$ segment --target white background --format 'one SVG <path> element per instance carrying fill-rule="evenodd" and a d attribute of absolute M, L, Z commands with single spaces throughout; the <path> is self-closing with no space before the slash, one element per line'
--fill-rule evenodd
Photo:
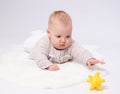
<path fill-rule="evenodd" d="M 119 61 L 120 53 L 120 49 L 119 51 L 120 45 L 120 1 L 118 0 L 65 0 L 0 0 L 0 54 L 10 50 L 12 45 L 20 44 L 24 42 L 29 36 L 31 31 L 40 29 L 44 31 L 46 30 L 49 15 L 55 10 L 63 10 L 67 12 L 71 17 L 73 22 L 73 37 L 77 40 L 82 44 L 93 44 L 102 47 L 101 53 L 102 51 L 102 53 L 105 57 L 107 63 L 106 65 L 110 72 L 109 76 L 107 77 L 106 86 L 105 90 L 101 92 L 97 92 L 103 94 L 111 94 L 119 92 L 120 86 L 119 87 L 120 81 L 119 82 L 120 77 L 119 75 L 120 67 L 119 69 L 120 63 L 120 59 Z M 20 87 L 15 84 L 1 80 L 0 81 L 0 94 L 28 94 L 26 93 L 33 94 L 45 94 L 49 93 L 54 94 L 60 94 L 58 93 L 68 94 L 77 93 L 75 94 L 86 93 L 98 93 L 95 91 L 92 92 L 88 90 L 88 88 L 82 85 L 78 85 L 66 88 L 58 89 L 51 89 L 45 90 L 47 89 L 33 88 L 34 89 Z"/>

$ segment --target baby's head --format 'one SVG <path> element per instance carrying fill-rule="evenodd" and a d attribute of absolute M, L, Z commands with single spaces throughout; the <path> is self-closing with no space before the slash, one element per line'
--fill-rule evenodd
<path fill-rule="evenodd" d="M 47 32 L 51 42 L 53 46 L 57 49 L 65 49 L 69 47 L 71 45 L 72 41 L 72 22 L 70 17 L 66 12 L 62 11 L 56 11 L 52 13 L 49 18 L 48 27 Z"/>

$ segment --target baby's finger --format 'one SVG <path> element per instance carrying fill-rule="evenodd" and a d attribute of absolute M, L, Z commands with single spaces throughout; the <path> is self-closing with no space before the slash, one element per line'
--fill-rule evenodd
<path fill-rule="evenodd" d="M 106 64 L 105 63 L 104 61 L 97 60 L 95 61 L 94 62 L 102 64 Z"/>
<path fill-rule="evenodd" d="M 103 61 L 99 62 L 102 64 L 105 64 L 105 62 Z"/>
<path fill-rule="evenodd" d="M 91 67 L 91 63 L 89 61 L 87 64 L 88 67 Z"/>

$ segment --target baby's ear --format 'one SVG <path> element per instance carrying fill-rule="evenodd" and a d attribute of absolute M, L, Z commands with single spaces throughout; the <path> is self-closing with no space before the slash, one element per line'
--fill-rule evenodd
<path fill-rule="evenodd" d="M 50 30 L 48 28 L 47 31 L 48 36 L 50 36 Z"/>
<path fill-rule="evenodd" d="M 47 34 L 51 33 L 50 32 L 48 28 L 47 30 Z"/>
<path fill-rule="evenodd" d="M 49 33 L 49 29 L 47 29 L 47 33 Z"/>

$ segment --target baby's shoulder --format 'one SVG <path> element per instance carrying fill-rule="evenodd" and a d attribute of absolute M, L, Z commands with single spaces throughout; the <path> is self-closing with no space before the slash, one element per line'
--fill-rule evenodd
<path fill-rule="evenodd" d="M 43 42 L 41 41 L 45 42 L 49 41 L 48 35 L 45 33 L 44 33 L 40 36 L 39 41 L 39 42 Z"/>
<path fill-rule="evenodd" d="M 42 34 L 37 43 L 36 44 L 37 46 L 41 46 L 44 47 L 42 46 L 46 47 L 44 46 L 48 47 L 50 43 L 49 38 L 47 34 Z"/>
<path fill-rule="evenodd" d="M 82 45 L 74 40 L 72 40 L 72 46 L 71 44 L 70 49 L 81 48 L 83 48 Z"/>

